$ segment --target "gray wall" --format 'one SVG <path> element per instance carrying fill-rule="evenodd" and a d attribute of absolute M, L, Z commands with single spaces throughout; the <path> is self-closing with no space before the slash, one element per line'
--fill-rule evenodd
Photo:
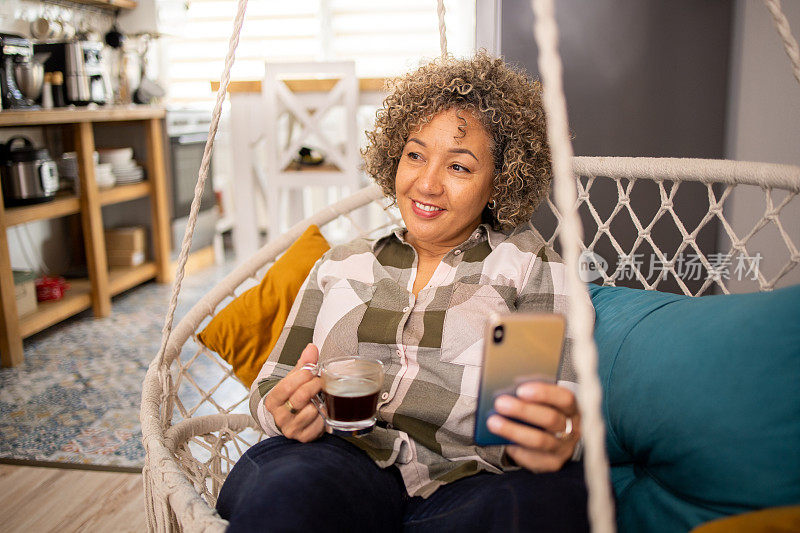
<path fill-rule="evenodd" d="M 556 5 L 560 37 L 559 45 L 564 64 L 564 82 L 576 155 L 723 157 L 731 16 L 731 3 L 727 0 L 559 0 Z M 502 10 L 502 54 L 537 76 L 536 57 L 537 51 L 532 32 L 533 17 L 528 0 L 504 0 Z"/>
<path fill-rule="evenodd" d="M 792 74 L 790 61 L 784 51 L 781 41 L 761 0 L 737 0 L 735 8 L 735 20 L 729 105 L 728 138 L 726 156 L 732 159 L 800 165 L 800 85 Z M 766 209 L 765 194 L 759 188 L 739 186 L 726 204 L 724 213 L 740 237 L 751 229 Z M 778 262 L 763 262 L 763 273 L 770 280 L 788 260 L 788 249 L 774 225 L 769 225 L 754 236 L 747 245 L 750 256 L 760 252 L 765 258 L 779 258 Z M 800 247 L 800 197 L 796 199 L 782 211 L 781 222 L 795 245 Z M 800 1 L 784 1 L 782 6 L 796 39 L 800 28 Z M 800 283 L 800 265 L 796 267 L 778 281 L 777 287 Z M 733 283 L 737 291 L 752 291 L 757 288 L 754 282 Z M 772 193 L 776 202 L 782 195 Z M 728 240 L 723 236 L 723 241 L 726 245 Z"/>
<path fill-rule="evenodd" d="M 729 54 L 732 20 L 732 3 L 727 0 L 559 0 L 556 5 L 560 36 L 559 44 L 564 66 L 564 83 L 575 155 L 654 156 L 724 158 Z M 533 14 L 528 0 L 504 0 L 502 7 L 502 55 L 537 76 L 536 58 L 538 53 L 532 34 Z M 681 186 L 676 197 L 682 208 L 678 213 L 688 221 L 688 230 L 692 231 L 708 208 L 706 187 L 688 183 Z M 649 221 L 659 204 L 657 188 L 652 184 L 640 182 L 633 190 L 632 204 L 645 215 L 644 222 Z M 603 217 L 607 217 L 616 201 L 616 190 L 607 183 L 597 181 L 591 196 Z M 674 225 L 665 219 L 654 228 L 654 239 L 665 244 L 670 258 L 681 239 Z M 627 252 L 632 245 L 636 235 L 629 219 L 624 214 L 612 224 L 612 231 Z M 717 230 L 713 223 L 700 232 L 698 244 L 705 253 L 716 248 Z M 615 267 L 617 253 L 604 236 L 596 250 Z M 546 234 L 553 221 L 540 212 L 534 219 Z M 584 211 L 585 235 L 593 237 L 597 226 Z M 662 290 L 677 290 L 674 281 L 659 285 Z M 646 265 L 652 250 L 645 245 L 636 252 L 644 252 Z M 694 291 L 700 282 L 689 285 Z"/>

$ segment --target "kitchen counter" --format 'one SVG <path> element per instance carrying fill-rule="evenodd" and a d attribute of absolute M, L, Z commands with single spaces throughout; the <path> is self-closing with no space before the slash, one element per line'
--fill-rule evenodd
<path fill-rule="evenodd" d="M 51 124 L 65 124 L 85 122 L 121 121 L 132 120 L 160 119 L 165 117 L 165 108 L 159 106 L 143 105 L 129 105 L 125 106 L 100 106 L 92 108 L 82 107 L 74 107 L 56 108 L 48 110 L 29 110 L 25 109 L 15 110 L 11 109 L 0 111 L 0 126 L 27 126 Z"/>

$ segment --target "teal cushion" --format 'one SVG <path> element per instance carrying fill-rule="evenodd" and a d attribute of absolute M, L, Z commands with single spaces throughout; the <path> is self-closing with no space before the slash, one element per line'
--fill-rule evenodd
<path fill-rule="evenodd" d="M 686 531 L 706 520 L 766 507 L 800 503 L 800 285 L 771 292 L 693 297 L 626 288 L 590 286 L 590 291 L 596 312 L 595 339 L 598 345 L 600 378 L 604 389 L 604 413 L 607 423 L 607 443 L 618 509 L 620 531 Z"/>

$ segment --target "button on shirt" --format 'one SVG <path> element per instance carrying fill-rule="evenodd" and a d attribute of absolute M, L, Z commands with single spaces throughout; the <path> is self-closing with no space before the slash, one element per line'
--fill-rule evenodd
<path fill-rule="evenodd" d="M 292 370 L 305 346 L 312 341 L 320 350 L 320 361 L 349 354 L 383 361 L 386 373 L 378 407 L 378 425 L 366 436 L 347 438 L 382 466 L 397 465 L 410 495 L 427 497 L 441 485 L 483 471 L 497 472 L 512 468 L 505 461 L 502 446 L 477 447 L 472 439 L 481 368 L 484 324 L 491 312 L 528 311 L 566 313 L 565 266 L 530 223 L 505 234 L 483 224 L 462 245 L 445 255 L 426 286 L 415 297 L 412 292 L 419 257 L 405 239 L 405 230 L 401 228 L 375 241 L 359 240 L 330 249 L 315 265 L 297 297 L 280 338 L 251 388 L 250 410 L 269 436 L 280 433 L 262 400 L 272 387 Z M 559 383 L 574 386 L 575 376 L 570 356 L 572 342 L 568 332 L 563 351 Z"/>

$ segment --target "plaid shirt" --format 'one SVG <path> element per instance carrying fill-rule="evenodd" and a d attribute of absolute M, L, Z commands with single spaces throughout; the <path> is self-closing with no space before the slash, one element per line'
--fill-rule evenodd
<path fill-rule="evenodd" d="M 386 374 L 378 405 L 378 425 L 366 436 L 347 438 L 382 466 L 397 465 L 410 495 L 427 497 L 441 485 L 484 470 L 497 473 L 514 468 L 505 459 L 503 446 L 478 447 L 472 440 L 481 368 L 484 324 L 490 312 L 526 311 L 566 313 L 565 265 L 530 224 L 520 226 L 509 234 L 497 232 L 484 223 L 473 232 L 469 239 L 445 255 L 426 286 L 414 297 L 412 289 L 416 274 L 417 253 L 404 239 L 405 229 L 399 229 L 373 242 L 361 239 L 331 249 L 315 265 L 297 297 L 280 338 L 253 385 L 250 400 L 251 411 L 269 435 L 280 434 L 262 400 L 273 385 L 291 371 L 304 347 L 311 341 L 320 349 L 320 360 L 351 354 L 382 360 Z M 562 359 L 559 383 L 570 387 L 576 380 L 570 355 L 572 341 L 568 330 Z"/>

